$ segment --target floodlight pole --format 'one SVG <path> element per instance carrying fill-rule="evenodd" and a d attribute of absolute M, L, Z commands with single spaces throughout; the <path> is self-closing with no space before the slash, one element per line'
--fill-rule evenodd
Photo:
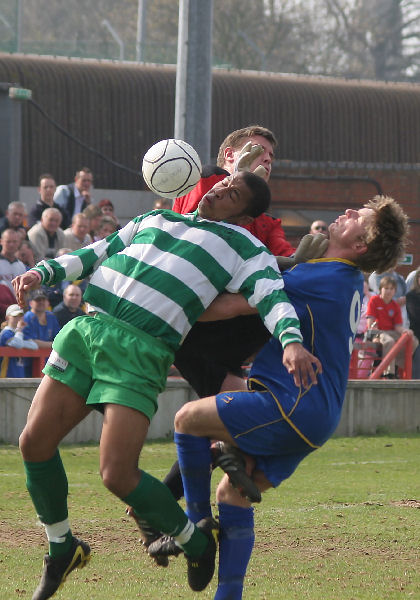
<path fill-rule="evenodd" d="M 147 0 L 138 0 L 137 25 L 136 48 L 136 62 L 144 62 L 144 49 L 146 30 L 146 22 Z"/>
<path fill-rule="evenodd" d="M 16 52 L 19 53 L 21 52 L 22 28 L 22 0 L 17 0 L 16 11 Z"/>
<path fill-rule="evenodd" d="M 195 148 L 204 164 L 210 162 L 211 120 L 212 83 L 212 36 L 213 0 L 180 0 L 179 9 L 178 44 L 176 83 L 175 118 L 174 137 L 185 140 Z"/>

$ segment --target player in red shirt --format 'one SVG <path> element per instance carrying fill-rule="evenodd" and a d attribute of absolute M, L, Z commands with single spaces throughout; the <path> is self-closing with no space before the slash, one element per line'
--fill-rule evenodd
<path fill-rule="evenodd" d="M 263 147 L 263 153 L 256 157 L 248 167 L 252 172 L 258 167 L 263 167 L 258 172 L 264 179 L 269 180 L 275 147 L 277 143 L 273 133 L 268 129 L 258 126 L 250 126 L 230 133 L 221 144 L 217 160 L 217 166 L 209 165 L 203 168 L 202 177 L 196 187 L 185 196 L 175 199 L 173 206 L 174 211 L 183 214 L 195 211 L 203 195 L 213 187 L 213 185 L 235 171 L 240 154 L 245 144 L 251 142 L 252 146 L 259 145 Z M 275 256 L 291 256 L 296 249 L 286 240 L 281 220 L 264 213 L 253 220 L 253 222 L 245 228 L 264 243 Z"/>
<path fill-rule="evenodd" d="M 403 332 L 408 331 L 413 335 L 413 353 L 418 345 L 418 341 L 411 330 L 408 330 L 403 327 L 403 322 L 400 305 L 392 298 L 395 294 L 397 286 L 395 279 L 389 276 L 385 276 L 380 280 L 379 287 L 379 294 L 371 297 L 368 303 L 366 315 L 369 329 L 378 329 L 377 339 L 382 345 L 382 353 L 384 357 L 387 354 Z M 404 353 L 401 353 L 397 356 L 396 361 L 392 361 L 384 373 L 387 378 L 396 378 L 395 364 L 401 367 L 404 365 Z"/>

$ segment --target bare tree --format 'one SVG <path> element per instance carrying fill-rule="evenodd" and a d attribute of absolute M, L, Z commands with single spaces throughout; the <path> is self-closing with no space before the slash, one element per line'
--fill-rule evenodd
<path fill-rule="evenodd" d="M 332 49 L 333 54 L 341 52 L 341 59 L 334 74 L 350 77 L 366 78 L 366 77 L 383 80 L 404 80 L 410 77 L 409 69 L 412 62 L 417 60 L 420 41 L 420 9 L 415 2 L 403 0 L 325 0 L 324 10 L 327 23 L 325 32 L 327 49 Z M 417 51 L 410 51 L 405 44 L 410 39 L 414 41 L 417 37 Z"/>
<path fill-rule="evenodd" d="M 277 72 L 326 75 L 387 80 L 407 80 L 420 81 L 420 0 L 214 0 L 213 55 L 215 64 L 234 68 Z M 125 59 L 135 60 L 138 0 L 121 0 L 117 3 L 113 0 L 67 0 L 23 2 L 22 48 L 24 52 L 100 58 L 119 58 L 118 41 L 103 24 L 105 18 L 125 45 Z M 143 50 L 143 59 L 148 62 L 176 63 L 179 1 L 173 0 L 147 0 L 146 5 L 146 31 Z M 0 16 L 0 50 L 13 51 L 15 19 L 15 0 L 3 0 Z"/>

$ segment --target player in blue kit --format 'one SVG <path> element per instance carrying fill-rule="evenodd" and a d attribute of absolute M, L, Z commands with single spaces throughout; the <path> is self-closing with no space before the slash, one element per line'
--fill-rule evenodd
<path fill-rule="evenodd" d="M 302 459 L 323 444 L 331 436 L 339 421 L 347 384 L 349 363 L 360 312 L 363 284 L 362 271 L 384 270 L 396 264 L 403 253 L 407 235 L 407 218 L 398 204 L 391 199 L 377 196 L 360 210 L 349 210 L 330 225 L 330 244 L 323 258 L 297 265 L 284 273 L 285 288 L 300 320 L 305 347 L 322 361 L 323 373 L 318 375 L 317 385 L 299 386 L 294 374 L 283 364 L 283 351 L 277 341 L 272 338 L 255 358 L 248 382 L 249 391 L 225 392 L 187 404 L 177 413 L 175 420 L 175 435 L 189 518 L 194 522 L 210 515 L 211 438 L 231 445 L 234 455 L 240 450 L 247 454 L 253 469 L 249 485 L 262 491 L 277 486 L 292 474 Z M 226 474 L 217 489 L 220 529 L 219 583 L 215 600 L 238 600 L 242 597 L 243 581 L 254 543 L 253 509 L 249 501 L 230 485 Z M 230 318 L 239 314 L 250 314 L 244 299 L 239 293 L 217 298 L 206 313 L 208 319 Z M 147 549 L 152 556 L 179 552 L 171 540 L 162 538 Z"/>

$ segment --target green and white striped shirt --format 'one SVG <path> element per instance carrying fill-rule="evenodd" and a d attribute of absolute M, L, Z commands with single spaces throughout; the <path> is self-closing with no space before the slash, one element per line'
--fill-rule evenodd
<path fill-rule="evenodd" d="M 167 343 L 174 351 L 178 348 L 195 322 L 217 295 L 224 291 L 243 294 L 251 306 L 257 308 L 267 328 L 285 346 L 289 343 L 302 340 L 297 315 L 284 290 L 284 284 L 275 259 L 263 244 L 243 228 L 230 224 L 202 219 L 197 214 L 182 215 L 166 210 L 156 210 L 135 218 L 119 231 L 70 254 L 38 263 L 35 269 L 42 275 L 42 284 L 53 285 L 60 281 L 81 279 L 93 275 L 83 297 L 96 309 L 128 323 Z"/>

